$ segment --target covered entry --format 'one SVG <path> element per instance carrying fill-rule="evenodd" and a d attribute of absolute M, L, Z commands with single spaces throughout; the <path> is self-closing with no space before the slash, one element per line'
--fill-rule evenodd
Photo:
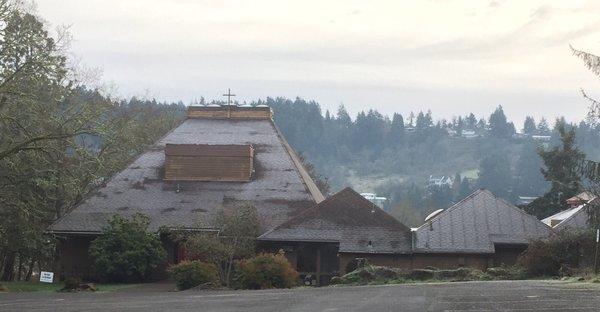
<path fill-rule="evenodd" d="M 335 242 L 260 242 L 259 247 L 262 250 L 268 252 L 277 252 L 283 249 L 287 258 L 299 273 L 305 285 L 320 286 L 327 286 L 333 276 L 338 276 L 340 272 L 339 243 Z"/>

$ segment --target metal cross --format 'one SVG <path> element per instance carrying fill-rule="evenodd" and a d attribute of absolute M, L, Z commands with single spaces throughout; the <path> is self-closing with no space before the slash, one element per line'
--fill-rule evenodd
<path fill-rule="evenodd" d="M 227 94 L 223 94 L 224 97 L 225 95 L 228 99 L 227 102 L 228 106 L 231 105 L 231 97 L 235 97 L 235 94 L 231 94 L 231 90 L 229 89 L 228 89 L 228 93 Z"/>

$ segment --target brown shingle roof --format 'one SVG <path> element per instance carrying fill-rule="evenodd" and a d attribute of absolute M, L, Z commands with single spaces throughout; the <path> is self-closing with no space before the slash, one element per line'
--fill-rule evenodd
<path fill-rule="evenodd" d="M 494 244 L 526 244 L 531 240 L 546 237 L 551 234 L 551 228 L 534 217 L 491 193 L 490 191 L 481 189 L 475 192 L 456 204 L 433 217 L 415 231 L 415 252 L 432 253 L 491 253 L 495 251 Z"/>
<path fill-rule="evenodd" d="M 410 239 L 411 235 L 410 229 L 350 188 L 346 188 L 318 204 L 259 237 L 261 241 L 331 241 L 340 243 L 340 252 L 374 253 L 410 253 L 411 249 Z"/>
<path fill-rule="evenodd" d="M 110 179 L 107 183 L 69 213 L 54 223 L 49 230 L 54 232 L 73 233 L 81 232 L 98 233 L 107 225 L 107 220 L 117 213 L 126 217 L 138 212 L 148 215 L 151 221 L 150 230 L 158 230 L 160 226 L 196 228 L 212 228 L 211 220 L 219 209 L 232 209 L 243 203 L 250 203 L 257 208 L 264 232 L 271 229 L 324 199 L 302 166 L 294 160 L 294 154 L 270 119 L 248 120 L 216 119 L 188 119 L 137 158 L 133 163 Z M 255 151 L 255 177 L 247 183 L 228 182 L 164 181 L 161 176 L 165 159 L 165 148 L 167 144 L 240 145 L 252 145 Z"/>

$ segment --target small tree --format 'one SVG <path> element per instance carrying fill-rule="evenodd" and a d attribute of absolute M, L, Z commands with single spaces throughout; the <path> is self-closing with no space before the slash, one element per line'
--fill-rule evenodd
<path fill-rule="evenodd" d="M 260 228 L 258 214 L 255 207 L 248 204 L 244 204 L 230 211 L 220 210 L 217 214 L 213 223 L 219 231 L 218 234 L 210 233 L 184 234 L 180 233 L 174 233 L 174 239 L 182 243 L 190 257 L 213 263 L 217 268 L 221 284 L 229 287 L 235 259 L 247 258 L 254 255 L 256 238 L 259 234 Z"/>
<path fill-rule="evenodd" d="M 166 253 L 157 235 L 148 231 L 149 218 L 141 214 L 135 214 L 131 220 L 126 219 L 118 215 L 113 216 L 103 234 L 93 241 L 89 249 L 89 253 L 92 258 L 94 267 L 100 278 L 115 282 L 123 282 L 144 281 L 148 279 L 153 271 L 158 265 L 164 261 L 166 257 Z"/>

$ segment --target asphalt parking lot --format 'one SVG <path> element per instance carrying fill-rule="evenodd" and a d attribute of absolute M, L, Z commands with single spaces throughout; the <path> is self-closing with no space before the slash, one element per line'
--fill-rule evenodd
<path fill-rule="evenodd" d="M 155 292 L 151 291 L 102 293 L 0 293 L 0 311 L 600 311 L 600 286 L 594 284 L 572 283 L 553 281 L 502 281 L 500 282 L 477 282 L 375 286 L 304 288 L 285 290 L 241 291 L 209 291 Z"/>

